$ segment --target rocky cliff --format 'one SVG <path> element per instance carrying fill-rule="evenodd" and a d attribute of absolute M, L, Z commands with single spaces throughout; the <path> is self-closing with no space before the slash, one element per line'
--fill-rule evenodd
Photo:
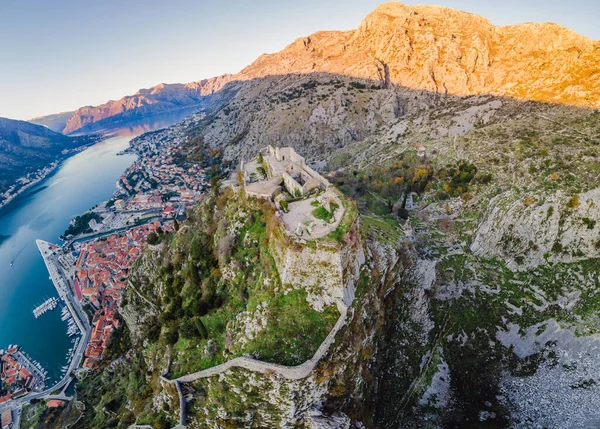
<path fill-rule="evenodd" d="M 89 381 L 85 389 L 89 422 L 103 426 L 105 406 L 128 415 L 120 425 L 153 422 L 165 427 L 178 421 L 178 396 L 160 372 L 174 379 L 244 357 L 292 367 L 308 359 L 338 316 L 330 304 L 349 290 L 344 279 L 352 279 L 354 299 L 331 347 L 308 376 L 297 381 L 286 378 L 283 371 L 255 371 L 252 365 L 229 367 L 215 375 L 181 379 L 189 427 L 410 428 L 435 427 L 593 427 L 600 419 L 597 376 L 600 359 L 597 345 L 600 265 L 598 194 L 600 115 L 593 105 L 598 102 L 596 73 L 598 44 L 549 23 L 496 28 L 483 18 L 445 8 L 383 4 L 353 32 L 322 32 L 297 41 L 281 53 L 262 57 L 231 81 L 187 130 L 186 154 L 192 163 L 194 150 L 210 147 L 234 162 L 266 145 L 292 146 L 357 206 L 360 241 L 343 234 L 337 248 L 318 245 L 302 249 L 274 234 L 277 216 L 272 207 L 248 200 L 227 188 L 207 196 L 177 233 L 145 253 L 135 269 L 121 309 L 133 337 L 130 379 L 100 380 L 97 395 Z M 110 358 L 122 364 L 123 352 Z"/>

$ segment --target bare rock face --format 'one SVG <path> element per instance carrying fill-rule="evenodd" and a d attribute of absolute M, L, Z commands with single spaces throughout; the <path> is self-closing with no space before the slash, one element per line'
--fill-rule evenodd
<path fill-rule="evenodd" d="M 518 198 L 512 195 L 500 195 L 492 200 L 489 214 L 482 223 L 470 248 L 476 255 L 501 258 L 508 261 L 508 266 L 514 269 L 525 269 L 545 264 L 547 260 L 554 262 L 572 262 L 583 259 L 592 258 L 597 254 L 600 241 L 600 232 L 596 225 L 600 219 L 600 209 L 597 204 L 600 194 L 600 189 L 594 189 L 577 196 L 564 195 L 560 192 L 549 196 L 544 200 L 530 205 L 526 198 Z"/>
<path fill-rule="evenodd" d="M 318 32 L 306 38 L 298 39 L 281 52 L 262 56 L 238 75 L 235 79 L 246 79 L 269 75 L 297 73 L 325 72 L 371 79 L 379 79 L 378 67 L 382 61 L 388 66 L 391 82 L 410 88 L 425 90 L 443 94 L 467 95 L 484 94 L 506 96 L 522 99 L 600 107 L 600 42 L 589 39 L 561 26 L 550 23 L 529 23 L 512 26 L 496 27 L 483 17 L 440 6 L 406 6 L 396 2 L 383 4 L 365 18 L 357 30 L 345 32 Z"/>

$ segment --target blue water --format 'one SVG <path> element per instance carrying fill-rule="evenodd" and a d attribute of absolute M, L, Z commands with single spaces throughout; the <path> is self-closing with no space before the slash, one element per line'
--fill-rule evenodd
<path fill-rule="evenodd" d="M 14 343 L 22 346 L 24 351 L 43 365 L 53 382 L 60 378 L 62 366 L 66 364 L 66 352 L 72 347 L 71 340 L 66 334 L 67 326 L 60 318 L 60 307 L 35 319 L 32 313 L 33 308 L 47 298 L 58 296 L 34 241 L 38 238 L 56 243 L 72 218 L 111 196 L 115 190 L 115 181 L 135 159 L 133 155 L 119 156 L 115 155 L 127 147 L 131 137 L 115 137 L 100 143 L 66 160 L 56 172 L 0 210 L 0 235 L 7 237 L 0 246 L 0 349 Z"/>
<path fill-rule="evenodd" d="M 135 159 L 134 155 L 116 156 L 127 147 L 129 140 L 142 133 L 171 125 L 188 115 L 190 111 L 181 111 L 173 114 L 144 119 L 137 123 L 129 123 L 126 128 L 110 132 L 116 136 L 99 143 L 64 161 L 54 173 L 0 210 L 0 349 L 5 348 L 10 344 L 19 344 L 25 353 L 42 364 L 48 372 L 50 384 L 61 379 L 61 368 L 67 364 L 66 355 L 72 344 L 72 338 L 67 337 L 67 324 L 61 320 L 60 306 L 35 319 L 32 309 L 49 297 L 58 296 L 34 240 L 40 239 L 59 244 L 59 236 L 64 232 L 72 218 L 111 197 L 116 188 L 116 181 Z"/>

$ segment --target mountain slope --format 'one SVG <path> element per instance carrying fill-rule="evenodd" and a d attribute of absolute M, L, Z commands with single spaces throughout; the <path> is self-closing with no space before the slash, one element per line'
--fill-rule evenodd
<path fill-rule="evenodd" d="M 388 79 L 390 83 L 414 89 L 430 91 L 435 94 L 508 96 L 519 99 L 572 104 L 587 107 L 600 107 L 600 42 L 579 35 L 571 30 L 552 23 L 527 23 L 513 26 L 495 27 L 484 17 L 440 6 L 408 6 L 395 2 L 382 4 L 366 17 L 355 31 L 322 31 L 297 40 L 278 53 L 263 55 L 236 75 L 225 75 L 187 84 L 162 84 L 102 105 L 82 107 L 73 113 L 61 131 L 66 134 L 93 130 L 134 119 L 198 105 L 204 97 L 218 91 L 231 81 L 244 81 L 274 75 L 302 74 L 322 72 L 372 80 Z M 44 123 L 46 117 L 37 119 L 35 123 Z"/>
<path fill-rule="evenodd" d="M 436 93 L 462 95 L 486 94 L 514 97 L 520 99 L 574 104 L 588 107 L 600 105 L 600 42 L 579 35 L 573 31 L 552 23 L 530 23 L 496 28 L 484 17 L 440 6 L 406 6 L 395 1 L 381 5 L 364 19 L 357 30 L 344 32 L 319 32 L 307 37 L 298 39 L 279 53 L 262 56 L 238 75 L 235 79 L 259 77 L 274 74 L 325 72 L 378 80 L 382 61 L 387 65 L 391 82 L 410 88 L 428 90 Z"/>
<path fill-rule="evenodd" d="M 99 106 L 85 106 L 72 113 L 61 132 L 68 134 L 78 131 L 87 132 L 111 126 L 116 123 L 123 123 L 133 120 L 192 108 L 196 106 L 207 96 L 212 94 L 220 89 L 232 79 L 228 74 L 218 77 L 185 84 L 160 84 L 148 89 L 142 89 L 133 95 L 124 97 L 115 101 L 111 101 Z"/>
<path fill-rule="evenodd" d="M 48 128 L 53 131 L 60 133 L 64 130 L 66 123 L 73 114 L 75 112 L 64 112 L 41 117 L 34 118 L 28 121 L 29 122 L 35 124 L 44 126 Z"/>
<path fill-rule="evenodd" d="M 23 176 L 28 172 L 42 167 L 63 155 L 63 151 L 69 151 L 87 142 L 87 138 L 74 138 L 65 136 L 40 125 L 36 125 L 29 122 L 0 118 L 0 188 L 16 178 Z"/>
<path fill-rule="evenodd" d="M 214 187 L 175 234 L 146 252 L 130 278 L 132 284 L 120 309 L 136 343 L 119 350 L 103 363 L 112 371 L 95 370 L 80 387 L 87 421 L 97 418 L 103 428 L 117 423 L 105 419 L 105 408 L 130 414 L 120 427 L 135 423 L 176 424 L 181 402 L 190 427 L 408 428 L 451 427 L 595 427 L 600 419 L 598 373 L 600 246 L 599 173 L 600 113 L 589 108 L 597 83 L 586 78 L 595 74 L 597 43 L 554 25 L 540 24 L 495 28 L 484 18 L 440 7 L 407 7 L 395 3 L 382 5 L 353 32 L 322 32 L 297 41 L 280 53 L 261 57 L 229 83 L 188 129 L 179 155 L 194 163 L 204 153 L 222 153 L 225 160 L 237 163 L 268 144 L 294 147 L 357 206 L 359 230 L 341 237 L 345 244 L 364 243 L 365 262 L 346 326 L 338 332 L 335 343 L 306 379 L 289 381 L 275 374 L 232 368 L 216 377 L 181 382 L 182 395 L 161 377 L 166 368 L 178 375 L 227 360 L 261 329 L 279 353 L 291 349 L 276 337 L 290 312 L 267 319 L 258 306 L 246 307 L 242 318 L 228 322 L 216 310 L 200 316 L 207 324 L 210 340 L 180 339 L 170 349 L 167 342 L 186 310 L 204 312 L 196 300 L 239 303 L 268 287 L 280 294 L 284 269 L 271 269 L 276 252 L 268 231 L 275 208 L 261 216 L 255 202 L 228 187 Z M 288 250 L 305 262 L 298 286 L 306 287 L 316 271 L 308 263 L 323 262 L 293 244 Z M 284 340 L 319 338 L 298 327 Z M 378 57 L 388 66 L 390 84 L 376 72 Z M 336 275 L 318 270 L 319 291 Z M 128 344 L 126 335 L 112 344 Z M 453 40 L 461 44 L 448 53 Z M 574 60 L 571 48 L 582 51 Z"/>

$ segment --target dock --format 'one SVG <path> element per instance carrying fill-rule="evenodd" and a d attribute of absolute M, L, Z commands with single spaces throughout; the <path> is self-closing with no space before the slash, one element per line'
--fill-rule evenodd
<path fill-rule="evenodd" d="M 54 310 L 57 306 L 59 301 L 58 302 L 58 298 L 54 297 L 48 299 L 33 310 L 33 313 L 36 319 L 48 311 Z"/>

